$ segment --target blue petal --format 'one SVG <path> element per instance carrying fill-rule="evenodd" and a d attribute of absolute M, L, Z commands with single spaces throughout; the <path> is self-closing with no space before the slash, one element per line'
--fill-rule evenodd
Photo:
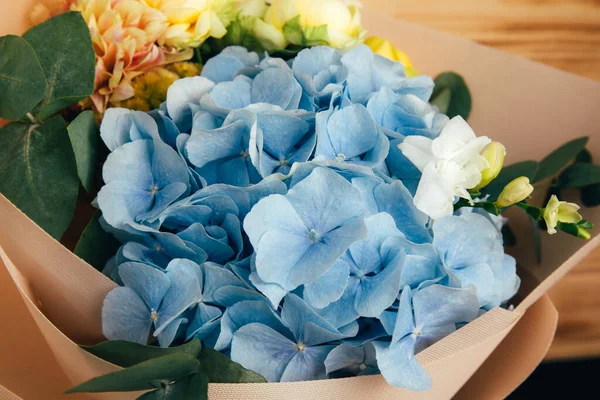
<path fill-rule="evenodd" d="M 336 346 L 330 345 L 325 346 L 309 347 L 302 351 L 299 351 L 289 362 L 281 378 L 281 382 L 293 382 L 326 379 L 325 360 L 330 351 Z"/>
<path fill-rule="evenodd" d="M 303 299 L 312 306 L 316 308 L 324 308 L 341 297 L 347 285 L 349 276 L 349 269 L 347 264 L 338 260 L 331 268 L 321 275 L 319 279 L 312 283 L 304 285 Z"/>
<path fill-rule="evenodd" d="M 102 311 L 102 321 L 103 333 L 106 338 L 110 340 L 125 340 L 141 344 L 147 344 L 152 324 L 150 317 L 150 311 L 139 296 L 132 289 L 125 287 L 117 287 L 109 292 L 104 300 Z"/>
<path fill-rule="evenodd" d="M 214 86 L 213 82 L 203 77 L 193 77 L 176 80 L 168 89 L 167 94 L 166 107 L 169 115 L 182 133 L 190 133 L 193 121 L 194 106 L 198 106 L 202 97 L 209 92 Z"/>
<path fill-rule="evenodd" d="M 259 57 L 257 53 L 249 52 L 246 48 L 239 46 L 230 46 L 225 49 L 218 55 L 209 59 L 203 67 L 201 75 L 216 83 L 233 80 L 237 73 L 244 67 L 251 67 L 259 64 Z"/>
<path fill-rule="evenodd" d="M 291 340 L 292 336 L 288 329 L 285 327 L 279 317 L 275 314 L 274 310 L 262 301 L 243 301 L 229 307 L 225 312 L 221 320 L 221 330 L 217 342 L 214 347 L 216 350 L 223 351 L 229 348 L 235 333 L 242 327 L 252 323 L 259 323 L 273 329 Z"/>
<path fill-rule="evenodd" d="M 373 342 L 376 352 L 378 366 L 387 383 L 398 388 L 406 388 L 413 391 L 424 391 L 430 389 L 432 385 L 431 379 L 425 370 L 414 357 L 414 342 L 412 336 L 407 336 L 398 342 L 388 346 L 388 344 L 379 342 Z"/>
<path fill-rule="evenodd" d="M 198 303 L 194 317 L 187 330 L 187 339 L 196 338 L 203 340 L 211 333 L 215 330 L 219 323 L 219 318 L 223 315 L 219 308 L 202 303 Z"/>
<path fill-rule="evenodd" d="M 158 311 L 160 305 L 171 286 L 171 282 L 169 278 L 166 274 L 154 268 L 144 264 L 138 263 L 130 262 L 119 265 L 119 274 L 124 284 L 135 292 L 144 302 L 147 308 Z"/>
<path fill-rule="evenodd" d="M 287 366 L 295 355 L 298 353 L 298 345 L 271 328 L 259 323 L 252 323 L 244 326 L 235 332 L 231 346 L 231 359 L 245 367 L 263 376 L 268 382 L 279 382 Z"/>
<path fill-rule="evenodd" d="M 178 318 L 169 323 L 157 336 L 160 347 L 165 348 L 169 347 L 171 345 L 183 328 L 184 324 L 188 323 L 186 318 Z"/>

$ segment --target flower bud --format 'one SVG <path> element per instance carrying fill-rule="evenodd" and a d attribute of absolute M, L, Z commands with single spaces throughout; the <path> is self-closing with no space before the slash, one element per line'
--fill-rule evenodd
<path fill-rule="evenodd" d="M 504 146 L 498 142 L 492 142 L 483 149 L 481 156 L 485 158 L 489 165 L 489 168 L 485 169 L 481 172 L 482 178 L 480 184 L 473 189 L 478 190 L 485 187 L 497 177 L 502 169 L 506 152 Z"/>
<path fill-rule="evenodd" d="M 373 36 L 366 39 L 365 43 L 374 53 L 387 58 L 393 61 L 401 62 L 404 66 L 407 77 L 413 77 L 419 75 L 417 71 L 413 67 L 408 55 L 404 52 L 398 49 L 389 41 L 377 36 Z"/>
<path fill-rule="evenodd" d="M 564 223 L 575 224 L 581 221 L 583 217 L 577 212 L 580 208 L 577 204 L 560 201 L 559 200 L 556 195 L 552 195 L 545 208 L 543 213 L 543 217 L 546 223 L 548 232 L 550 234 L 554 234 L 557 232 L 556 227 L 559 222 Z"/>
<path fill-rule="evenodd" d="M 504 208 L 520 202 L 524 200 L 530 196 L 534 189 L 530 183 L 529 178 L 523 176 L 515 179 L 505 186 L 498 199 L 495 204 L 500 208 Z"/>

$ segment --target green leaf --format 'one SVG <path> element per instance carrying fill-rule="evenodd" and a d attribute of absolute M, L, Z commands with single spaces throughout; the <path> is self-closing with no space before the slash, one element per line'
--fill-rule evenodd
<path fill-rule="evenodd" d="M 538 223 L 535 219 L 530 216 L 529 215 L 530 224 L 531 224 L 534 243 L 534 249 L 536 257 L 537 264 L 541 264 L 542 260 L 541 241 L 540 228 Z"/>
<path fill-rule="evenodd" d="M 138 400 L 208 400 L 208 377 L 202 373 L 195 373 L 180 379 L 173 383 L 151 392 L 148 392 L 139 397 Z"/>
<path fill-rule="evenodd" d="M 329 42 L 329 36 L 328 32 L 327 25 L 322 25 L 315 27 L 307 28 L 304 33 L 305 37 L 305 41 L 304 45 L 308 47 L 312 47 L 322 45 L 327 45 Z"/>
<path fill-rule="evenodd" d="M 482 195 L 490 195 L 489 201 L 495 201 L 498 197 L 506 185 L 518 177 L 525 176 L 531 180 L 537 173 L 539 163 L 534 161 L 524 161 L 503 168 L 497 178 L 492 181 L 489 185 L 482 189 Z"/>
<path fill-rule="evenodd" d="M 452 91 L 448 88 L 444 88 L 432 101 L 431 99 L 431 104 L 437 106 L 440 112 L 447 115 L 450 104 L 452 96 Z"/>
<path fill-rule="evenodd" d="M 472 106 L 472 100 L 470 92 L 462 76 L 454 72 L 445 72 L 435 77 L 435 85 L 431 102 L 435 104 L 439 103 L 445 110 L 445 114 L 452 118 L 459 115 L 467 120 L 470 114 Z M 441 95 L 442 99 L 438 99 Z M 448 97 L 450 98 L 448 102 Z"/>
<path fill-rule="evenodd" d="M 531 182 L 535 183 L 553 176 L 566 166 L 570 162 L 574 159 L 584 150 L 589 138 L 587 137 L 583 137 L 571 141 L 558 148 L 540 162 L 539 169 L 533 181 Z"/>
<path fill-rule="evenodd" d="M 600 184 L 600 167 L 589 163 L 587 164 L 574 164 L 563 171 L 559 177 L 559 185 L 564 188 L 575 187 L 582 187 L 590 185 Z"/>
<path fill-rule="evenodd" d="M 27 41 L 18 36 L 10 35 L 0 37 L 0 73 L 0 118 L 16 121 L 21 119 L 37 105 L 43 98 L 47 85 L 42 68 L 33 48 Z"/>
<path fill-rule="evenodd" d="M 129 367 L 145 361 L 167 355 L 178 354 L 187 354 L 195 358 L 200 355 L 202 348 L 200 340 L 194 338 L 193 340 L 181 346 L 168 348 L 162 348 L 154 346 L 148 346 L 126 341 L 115 340 L 102 342 L 94 346 L 80 346 L 85 350 L 104 360 L 123 367 Z"/>
<path fill-rule="evenodd" d="M 600 184 L 591 185 L 582 187 L 580 195 L 582 204 L 587 207 L 595 207 L 600 205 Z"/>
<path fill-rule="evenodd" d="M 73 217 L 79 190 L 79 181 L 74 157 L 65 123 L 61 116 L 56 116 L 41 125 L 35 125 L 13 122 L 0 129 L 0 192 L 54 238 L 60 239 Z"/>
<path fill-rule="evenodd" d="M 198 360 L 200 361 L 200 371 L 207 375 L 211 383 L 266 383 L 266 379 L 254 372 L 246 369 L 219 352 L 210 348 L 203 348 Z"/>
<path fill-rule="evenodd" d="M 105 266 L 108 260 L 117 253 L 120 243 L 110 234 L 101 227 L 99 220 L 102 215 L 100 211 L 97 211 L 83 232 L 76 246 L 74 253 L 98 270 L 101 271 Z"/>
<path fill-rule="evenodd" d="M 592 156 L 590 152 L 588 150 L 584 149 L 578 154 L 575 160 L 575 163 L 591 163 L 592 161 Z"/>
<path fill-rule="evenodd" d="M 142 362 L 128 368 L 95 378 L 81 384 L 67 391 L 66 393 L 99 392 L 118 392 L 133 391 L 153 389 L 160 386 L 163 382 L 169 383 L 184 377 L 196 371 L 199 366 L 198 360 L 188 354 L 172 354 Z"/>
<path fill-rule="evenodd" d="M 57 112 L 91 95 L 94 90 L 95 64 L 95 55 L 89 29 L 80 13 L 76 12 L 67 12 L 54 17 L 39 25 L 33 27 L 23 35 L 36 52 L 45 75 L 48 86 L 46 93 L 46 97 L 42 103 L 38 112 L 38 119 L 43 120 L 53 115 Z"/>
<path fill-rule="evenodd" d="M 87 110 L 78 115 L 71 123 L 68 127 L 69 136 L 75 157 L 76 161 L 78 175 L 85 190 L 89 193 L 93 191 L 94 187 L 94 179 L 96 171 L 97 155 L 98 134 L 95 121 L 94 112 Z"/>
<path fill-rule="evenodd" d="M 513 231 L 508 224 L 507 224 L 502 227 L 502 228 L 501 232 L 503 237 L 503 245 L 506 247 L 512 247 L 516 245 L 516 237 Z"/>
<path fill-rule="evenodd" d="M 294 18 L 287 21 L 283 28 L 283 32 L 288 41 L 292 44 L 297 45 L 304 45 L 305 37 L 302 29 L 300 15 L 299 15 Z"/>

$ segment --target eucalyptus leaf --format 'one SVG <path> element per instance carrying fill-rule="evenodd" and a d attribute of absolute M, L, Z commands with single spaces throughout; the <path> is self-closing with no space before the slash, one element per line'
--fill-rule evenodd
<path fill-rule="evenodd" d="M 160 357 L 167 355 L 178 354 L 186 354 L 196 358 L 200 355 L 202 348 L 200 340 L 195 339 L 179 347 L 162 348 L 154 346 L 148 346 L 126 341 L 115 340 L 111 341 L 106 341 L 93 346 L 80 346 L 85 350 L 104 360 L 123 367 L 129 367 L 145 361 Z"/>
<path fill-rule="evenodd" d="M 198 359 L 200 362 L 200 371 L 207 375 L 211 383 L 266 383 L 266 379 L 260 375 L 241 366 L 216 350 L 209 348 L 203 348 Z"/>
<path fill-rule="evenodd" d="M 452 118 L 459 115 L 467 120 L 470 114 L 472 106 L 472 98 L 469 89 L 462 76 L 454 72 L 445 72 L 435 77 L 435 85 L 431 100 L 432 103 L 445 108 L 445 114 Z M 438 100 L 439 96 L 443 97 Z M 447 107 L 444 106 L 447 102 Z M 448 96 L 450 99 L 448 102 Z"/>
<path fill-rule="evenodd" d="M 89 29 L 80 13 L 76 12 L 67 12 L 54 17 L 39 25 L 33 27 L 22 36 L 34 49 L 44 72 L 48 85 L 45 98 L 39 107 L 37 114 L 38 119 L 43 120 L 53 115 L 59 111 L 91 95 L 94 90 L 95 66 L 95 53 L 93 48 Z"/>
<path fill-rule="evenodd" d="M 76 162 L 78 175 L 85 190 L 90 193 L 94 190 L 94 179 L 96 171 L 98 136 L 94 114 L 91 110 L 87 110 L 78 115 L 68 126 L 68 131 Z"/>
<path fill-rule="evenodd" d="M 590 152 L 588 150 L 584 149 L 577 155 L 577 157 L 575 159 L 575 163 L 591 163 L 592 161 L 592 156 Z"/>
<path fill-rule="evenodd" d="M 540 162 L 539 169 L 533 181 L 535 183 L 551 177 L 557 174 L 562 169 L 566 167 L 568 163 L 572 161 L 584 150 L 589 138 L 587 137 L 583 137 L 571 141 L 558 148 Z"/>
<path fill-rule="evenodd" d="M 54 238 L 60 239 L 73 217 L 78 195 L 79 185 L 75 161 L 65 122 L 61 116 L 55 116 L 41 125 L 13 122 L 0 129 L 0 192 Z"/>
<path fill-rule="evenodd" d="M 452 97 L 452 91 L 448 88 L 444 88 L 435 98 L 431 100 L 431 104 L 437 106 L 440 113 L 447 114 L 450 104 Z"/>
<path fill-rule="evenodd" d="M 499 175 L 487 186 L 481 190 L 483 195 L 490 195 L 489 200 L 494 201 L 496 200 L 506 185 L 515 179 L 522 176 L 528 177 L 531 180 L 537 173 L 539 167 L 539 163 L 534 161 L 524 161 L 503 168 Z"/>
<path fill-rule="evenodd" d="M 83 232 L 76 246 L 74 253 L 98 270 L 101 271 L 105 266 L 108 260 L 115 255 L 121 244 L 110 234 L 105 231 L 100 225 L 99 220 L 101 216 L 101 212 L 97 210 Z M 120 363 L 112 362 L 118 365 Z"/>
<path fill-rule="evenodd" d="M 564 188 L 575 187 L 582 187 L 590 185 L 600 184 L 600 166 L 587 163 L 579 163 L 571 166 L 564 170 L 559 177 L 559 185 Z"/>
<path fill-rule="evenodd" d="M 65 393 L 104 392 L 119 392 L 134 391 L 154 389 L 161 386 L 161 384 L 173 382 L 186 376 L 196 371 L 199 365 L 198 360 L 188 354 L 172 354 L 145 361 L 125 369 L 94 378 L 75 387 Z"/>
<path fill-rule="evenodd" d="M 0 37 L 0 73 L 0 118 L 16 121 L 21 119 L 37 105 L 43 98 L 47 85 L 42 68 L 34 50 L 28 42 L 19 36 L 9 35 Z"/>

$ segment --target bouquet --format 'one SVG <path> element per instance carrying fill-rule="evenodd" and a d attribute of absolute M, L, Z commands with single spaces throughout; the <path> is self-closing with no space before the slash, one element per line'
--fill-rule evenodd
<path fill-rule="evenodd" d="M 214 1 L 79 0 L 34 6 L 32 16 L 39 23 L 22 36 L 1 37 L 0 45 L 10 56 L 0 68 L 3 75 L 0 116 L 13 121 L 0 131 L 0 192 L 51 235 L 68 245 L 76 237 L 74 252 L 116 283 L 103 300 L 101 319 L 104 341 L 85 350 L 124 369 L 79 384 L 69 392 L 147 391 L 138 398 L 205 398 L 209 382 L 296 382 L 381 374 L 389 385 L 414 391 L 431 390 L 432 380 L 416 355 L 494 308 L 511 308 L 520 285 L 516 260 L 504 252 L 515 236 L 504 213 L 510 208 L 521 209 L 533 225 L 534 238 L 560 231 L 588 240 L 593 224 L 580 216 L 578 204 L 559 200 L 562 189 L 578 187 L 585 205 L 598 205 L 598 172 L 585 148 L 588 137 L 569 141 L 542 160 L 503 166 L 507 149 L 489 136 L 477 136 L 467 122 L 473 101 L 465 80 L 454 72 L 443 73 L 435 79 L 419 74 L 405 55 L 383 38 L 365 36 L 358 5 L 336 0 Z M 541 207 L 532 200 L 533 184 L 553 179 Z M 77 229 L 79 218 L 90 220 L 85 229 Z M 539 238 L 532 252 L 539 253 Z"/>

